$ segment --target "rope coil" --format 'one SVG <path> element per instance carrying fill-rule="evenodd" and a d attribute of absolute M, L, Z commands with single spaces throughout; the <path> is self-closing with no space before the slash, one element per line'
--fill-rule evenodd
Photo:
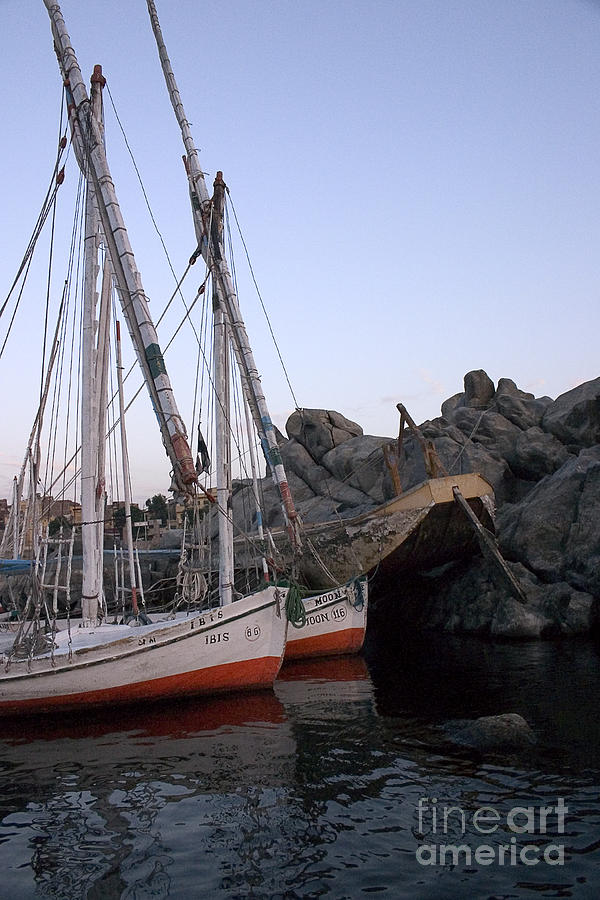
<path fill-rule="evenodd" d="M 306 622 L 306 613 L 302 597 L 302 591 L 297 582 L 291 580 L 286 598 L 285 605 L 286 616 L 290 624 L 296 628 L 301 628 L 305 626 Z"/>

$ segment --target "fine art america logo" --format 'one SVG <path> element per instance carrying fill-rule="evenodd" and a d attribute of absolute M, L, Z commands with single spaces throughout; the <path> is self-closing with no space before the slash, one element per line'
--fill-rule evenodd
<path fill-rule="evenodd" d="M 419 798 L 416 810 L 417 826 L 415 835 L 420 841 L 415 857 L 422 866 L 492 865 L 509 866 L 564 865 L 564 844 L 553 842 L 555 837 L 564 834 L 567 809 L 563 798 L 558 798 L 556 805 L 539 807 L 519 805 L 502 812 L 490 805 L 467 810 L 456 804 L 443 804 L 436 798 Z"/>

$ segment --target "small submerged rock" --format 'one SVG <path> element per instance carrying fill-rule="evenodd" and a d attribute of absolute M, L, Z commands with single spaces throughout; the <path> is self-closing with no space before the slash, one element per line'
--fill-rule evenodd
<path fill-rule="evenodd" d="M 474 720 L 457 720 L 448 722 L 441 728 L 454 744 L 484 752 L 489 751 L 503 751 L 514 752 L 524 750 L 536 744 L 537 740 L 533 731 L 525 719 L 517 713 L 507 713 L 498 715 L 482 717 Z"/>

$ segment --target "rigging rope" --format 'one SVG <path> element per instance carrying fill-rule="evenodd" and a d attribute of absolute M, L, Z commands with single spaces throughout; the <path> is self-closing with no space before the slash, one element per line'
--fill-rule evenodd
<path fill-rule="evenodd" d="M 56 194 L 62 181 L 58 177 L 64 170 L 57 174 L 59 160 L 57 159 L 52 175 L 50 184 L 35 226 L 22 260 L 8 293 L 0 309 L 0 318 L 5 312 L 13 292 L 21 276 L 25 271 L 25 277 L 17 298 L 14 310 L 0 352 L 0 358 L 5 349 L 20 302 L 31 262 L 34 250 L 50 211 L 55 207 Z M 58 151 L 61 156 L 63 147 Z"/>
<path fill-rule="evenodd" d="M 160 231 L 150 204 L 142 178 L 123 126 L 117 111 L 116 106 L 109 87 L 108 82 L 106 82 L 105 86 L 109 96 L 114 114 L 122 134 L 127 149 L 131 158 L 135 172 L 138 178 L 144 199 L 150 215 L 154 227 L 164 249 L 165 255 L 172 273 L 177 281 L 176 275 L 163 237 Z M 179 283 L 177 289 L 179 289 Z"/>
<path fill-rule="evenodd" d="M 243 245 L 250 272 L 264 315 L 286 379 L 294 404 L 295 408 L 300 408 L 294 391 L 278 344 L 258 285 L 250 259 L 249 252 L 244 238 L 241 229 L 235 208 L 230 193 L 228 186 L 226 189 L 229 200 L 242 245 Z M 228 205 L 226 203 L 226 215 Z"/>
<path fill-rule="evenodd" d="M 466 448 L 468 443 L 472 442 L 474 436 L 478 429 L 485 414 L 490 411 L 496 406 L 496 402 L 494 400 L 487 409 L 483 409 L 474 426 L 471 432 L 467 437 L 465 442 L 454 460 L 448 469 L 448 473 L 451 474 L 459 461 Z"/>

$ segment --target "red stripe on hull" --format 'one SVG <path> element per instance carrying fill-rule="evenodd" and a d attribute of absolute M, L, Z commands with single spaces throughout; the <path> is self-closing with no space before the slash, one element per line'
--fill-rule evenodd
<path fill-rule="evenodd" d="M 194 671 L 111 688 L 58 696 L 0 702 L 0 715 L 47 712 L 58 709 L 68 710 L 153 699 L 162 699 L 193 695 L 215 694 L 224 692 L 271 687 L 278 673 L 281 663 L 281 657 L 266 657 L 262 658 L 230 663 Z"/>
<path fill-rule="evenodd" d="M 359 652 L 363 646 L 365 632 L 365 628 L 352 628 L 339 631 L 302 638 L 290 640 L 288 631 L 288 639 L 285 652 L 285 661 L 296 659 L 354 653 Z"/>

